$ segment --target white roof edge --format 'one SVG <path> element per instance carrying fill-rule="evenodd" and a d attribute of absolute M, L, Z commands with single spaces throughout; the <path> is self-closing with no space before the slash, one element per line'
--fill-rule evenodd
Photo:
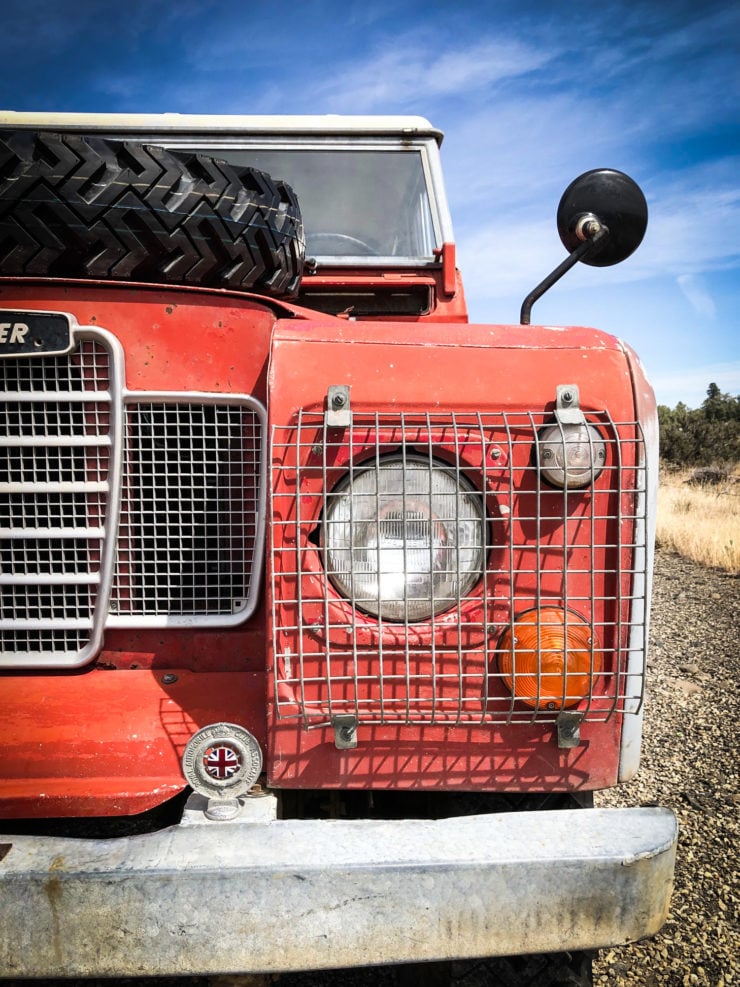
<path fill-rule="evenodd" d="M 159 133 L 177 133 L 198 131 L 275 135 L 284 134 L 297 135 L 359 135 L 411 137 L 432 137 L 440 144 L 444 135 L 426 119 L 419 116 L 385 115 L 221 115 L 166 113 L 158 114 L 35 112 L 0 110 L 0 126 L 47 129 L 58 128 L 68 131 L 111 130 L 119 133 L 129 131 L 151 131 Z"/>

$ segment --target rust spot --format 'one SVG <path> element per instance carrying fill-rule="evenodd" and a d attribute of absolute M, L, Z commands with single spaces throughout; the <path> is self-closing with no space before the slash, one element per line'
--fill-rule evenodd
<path fill-rule="evenodd" d="M 45 883 L 44 890 L 54 911 L 61 895 L 61 878 L 53 874 Z"/>
<path fill-rule="evenodd" d="M 0 862 L 5 858 L 12 848 L 12 844 L 0 844 Z"/>
<path fill-rule="evenodd" d="M 62 956 L 62 947 L 60 935 L 60 926 L 58 908 L 61 903 L 62 889 L 61 878 L 57 875 L 64 867 L 64 858 L 58 855 L 52 861 L 49 867 L 50 878 L 44 883 L 44 891 L 49 902 L 52 924 L 52 943 L 56 960 L 61 966 Z"/>
<path fill-rule="evenodd" d="M 52 861 L 49 867 L 49 870 L 51 873 L 59 871 L 64 869 L 64 858 L 61 856 L 56 856 Z"/>

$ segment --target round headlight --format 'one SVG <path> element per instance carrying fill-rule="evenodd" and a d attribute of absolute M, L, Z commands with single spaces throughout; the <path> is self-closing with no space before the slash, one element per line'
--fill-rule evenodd
<path fill-rule="evenodd" d="M 606 460 L 606 449 L 604 441 L 598 431 L 592 426 L 585 423 L 579 424 L 565 424 L 555 423 L 542 429 L 538 436 L 537 443 L 538 464 L 543 478 L 554 486 L 562 488 L 583 488 L 593 483 L 602 471 Z"/>
<path fill-rule="evenodd" d="M 389 457 L 356 469 L 345 477 L 328 496 L 322 535 L 326 571 L 337 590 L 359 609 L 388 621 L 419 621 L 453 607 L 476 584 L 483 570 L 485 547 L 485 524 L 482 496 L 465 477 L 444 465 L 415 455 Z"/>

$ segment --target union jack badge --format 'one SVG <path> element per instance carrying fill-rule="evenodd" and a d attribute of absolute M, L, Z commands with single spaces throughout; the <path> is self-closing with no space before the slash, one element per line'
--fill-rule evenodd
<path fill-rule="evenodd" d="M 234 798 L 247 793 L 257 781 L 262 769 L 262 754 L 258 741 L 249 731 L 237 725 L 228 723 L 217 723 L 199 730 L 192 736 L 185 749 L 182 761 L 183 774 L 195 792 L 208 797 Z"/>
<path fill-rule="evenodd" d="M 207 749 L 203 757 L 204 768 L 209 777 L 221 781 L 232 778 L 240 768 L 242 761 L 239 753 L 232 745 L 221 744 Z"/>

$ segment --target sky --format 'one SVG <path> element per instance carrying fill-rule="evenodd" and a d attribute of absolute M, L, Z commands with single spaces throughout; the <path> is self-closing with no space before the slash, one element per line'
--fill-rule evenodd
<path fill-rule="evenodd" d="M 533 307 L 533 323 L 596 326 L 624 339 L 640 354 L 661 404 L 699 406 L 711 381 L 731 395 L 740 391 L 740 5 L 676 0 L 584 3 L 536 0 L 367 0 L 296 0 L 291 4 L 229 0 L 126 0 L 5 0 L 0 41 L 0 107 L 22 111 L 419 114 L 445 132 L 442 159 L 471 322 L 517 323 L 522 298 L 566 256 L 554 225 L 557 203 L 572 178 L 593 167 L 625 170 L 642 186 L 651 215 L 643 246 L 619 267 L 599 268 L 579 264 Z"/>

